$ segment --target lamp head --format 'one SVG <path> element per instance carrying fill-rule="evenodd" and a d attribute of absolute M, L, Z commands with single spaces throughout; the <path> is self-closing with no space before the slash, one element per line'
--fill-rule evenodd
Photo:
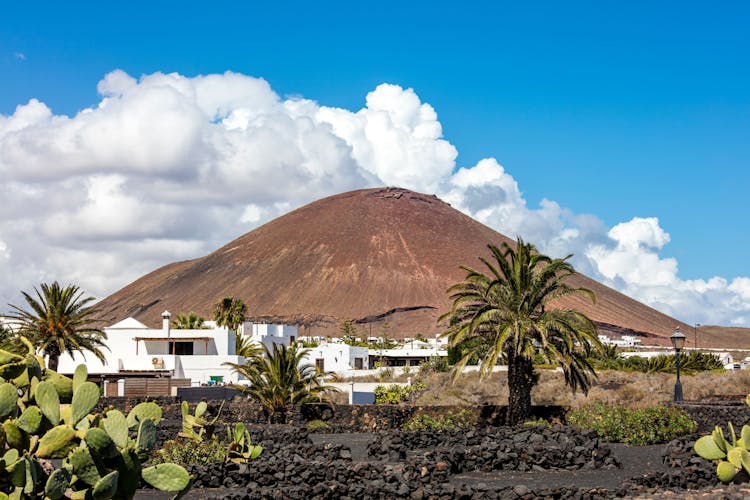
<path fill-rule="evenodd" d="M 680 327 L 678 326 L 675 331 L 670 337 L 670 340 L 675 350 L 680 351 L 684 347 L 686 340 L 686 336 L 680 331 Z"/>

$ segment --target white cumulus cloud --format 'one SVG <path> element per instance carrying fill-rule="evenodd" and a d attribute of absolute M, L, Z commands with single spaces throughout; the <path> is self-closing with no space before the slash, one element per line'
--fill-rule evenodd
<path fill-rule="evenodd" d="M 118 69 L 106 75 L 97 85 L 100 102 L 71 116 L 57 114 L 46 104 L 33 99 L 0 118 L 0 195 L 4 201 L 0 217 L 0 270 L 6 278 L 0 285 L 1 302 L 17 302 L 20 291 L 53 279 L 80 284 L 86 291 L 101 298 L 164 263 L 200 256 L 278 215 L 320 197 L 363 187 L 394 185 L 435 194 L 466 213 L 512 237 L 520 235 L 556 257 L 574 253 L 577 269 L 683 320 L 750 326 L 750 277 L 680 280 L 676 260 L 659 255 L 670 239 L 656 217 L 634 218 L 608 229 L 596 216 L 574 213 L 549 198 L 530 208 L 513 176 L 495 158 L 486 158 L 471 166 L 456 166 L 457 150 L 443 135 L 436 111 L 412 89 L 383 83 L 368 93 L 360 110 L 333 108 L 302 97 L 280 98 L 265 80 L 231 72 L 194 77 L 156 73 L 136 78 Z"/>

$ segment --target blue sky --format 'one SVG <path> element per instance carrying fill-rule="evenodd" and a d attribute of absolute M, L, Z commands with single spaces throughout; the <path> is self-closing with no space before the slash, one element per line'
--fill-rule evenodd
<path fill-rule="evenodd" d="M 530 209 L 546 198 L 577 215 L 592 214 L 608 228 L 635 218 L 654 218 L 671 239 L 659 249 L 660 259 L 676 258 L 680 280 L 732 279 L 750 275 L 744 261 L 750 238 L 747 224 L 750 150 L 750 4 L 739 2 L 710 6 L 704 2 L 533 2 L 399 2 L 365 5 L 355 2 L 129 2 L 125 4 L 78 3 L 76 8 L 50 1 L 6 4 L 0 22 L 0 114 L 8 117 L 34 97 L 58 115 L 72 115 L 101 101 L 96 84 L 117 68 L 132 76 L 175 72 L 187 77 L 230 71 L 264 79 L 282 99 L 300 96 L 325 106 L 357 111 L 365 106 L 365 96 L 383 82 L 410 89 L 436 111 L 444 139 L 456 148 L 455 169 L 472 166 L 484 158 L 495 158 L 515 181 Z M 750 309 L 746 297 L 739 304 Z"/>

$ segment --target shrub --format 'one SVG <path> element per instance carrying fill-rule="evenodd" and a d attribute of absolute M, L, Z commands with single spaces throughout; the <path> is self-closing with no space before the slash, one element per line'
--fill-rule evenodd
<path fill-rule="evenodd" d="M 322 420 L 317 419 L 309 422 L 306 424 L 307 429 L 312 430 L 329 429 L 330 425 L 324 421 Z"/>
<path fill-rule="evenodd" d="M 416 432 L 428 430 L 433 431 L 464 429 L 468 429 L 474 427 L 476 423 L 476 417 L 473 413 L 466 409 L 462 409 L 454 413 L 453 410 L 439 417 L 434 418 L 426 414 L 417 414 L 410 418 L 403 426 L 403 431 L 408 432 Z"/>
<path fill-rule="evenodd" d="M 425 389 L 426 387 L 423 383 L 419 381 L 413 384 L 404 386 L 399 385 L 377 386 L 374 391 L 375 399 L 375 404 L 397 404 L 407 400 L 416 392 Z"/>
<path fill-rule="evenodd" d="M 698 425 L 683 411 L 677 408 L 660 406 L 631 409 L 598 402 L 586 405 L 568 414 L 567 419 L 568 423 L 582 428 L 595 430 L 602 440 L 613 442 L 619 442 L 635 445 L 660 444 L 671 440 L 679 436 L 694 432 Z"/>
<path fill-rule="evenodd" d="M 176 463 L 182 465 L 208 465 L 217 462 L 223 462 L 226 456 L 227 446 L 215 438 L 200 441 L 188 440 L 169 440 L 164 442 L 162 447 L 155 452 L 151 458 L 151 463 L 155 464 L 164 463 Z"/>
<path fill-rule="evenodd" d="M 610 369 L 628 371 L 634 371 L 646 373 L 676 373 L 676 359 L 674 354 L 666 354 L 648 358 L 644 358 L 640 356 L 622 357 L 612 356 L 608 354 L 601 357 L 590 360 L 597 370 Z M 724 371 L 723 365 L 721 361 L 716 355 L 697 352 L 681 355 L 681 371 L 685 374 L 707 371 Z"/>
<path fill-rule="evenodd" d="M 447 357 L 441 356 L 432 356 L 421 363 L 419 367 L 419 372 L 420 376 L 433 372 L 440 373 L 448 372 L 450 369 Z"/>

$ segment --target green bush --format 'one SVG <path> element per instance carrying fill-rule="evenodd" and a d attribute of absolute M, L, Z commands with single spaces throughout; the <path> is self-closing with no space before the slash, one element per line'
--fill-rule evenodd
<path fill-rule="evenodd" d="M 619 357 L 609 352 L 601 356 L 590 360 L 595 369 L 600 370 L 607 369 L 648 373 L 676 373 L 676 359 L 674 354 L 668 354 L 647 358 L 639 356 Z M 721 361 L 716 355 L 697 352 L 692 352 L 681 356 L 680 364 L 682 373 L 689 374 L 705 371 L 723 371 L 724 367 Z"/>
<path fill-rule="evenodd" d="M 447 357 L 443 356 L 432 356 L 421 363 L 419 367 L 419 374 L 423 375 L 434 372 L 437 373 L 441 373 L 448 372 L 450 368 Z"/>
<path fill-rule="evenodd" d="M 311 421 L 307 423 L 306 427 L 310 430 L 329 429 L 330 425 L 324 421 L 322 420 L 317 419 Z"/>
<path fill-rule="evenodd" d="M 577 410 L 570 412 L 567 417 L 568 423 L 585 429 L 595 430 L 601 439 L 610 442 L 619 442 L 635 445 L 659 444 L 667 442 L 679 436 L 692 433 L 696 430 L 697 424 L 688 414 L 677 408 L 660 406 L 645 408 L 630 409 L 600 402 L 595 402 L 584 406 Z"/>
<path fill-rule="evenodd" d="M 433 431 L 463 429 L 469 429 L 475 426 L 476 422 L 476 417 L 473 413 L 466 409 L 462 409 L 454 413 L 453 410 L 436 418 L 430 416 L 425 414 L 418 414 L 413 416 L 404 424 L 402 429 L 406 432 Z"/>
<path fill-rule="evenodd" d="M 182 465 L 208 465 L 217 462 L 223 462 L 226 456 L 227 446 L 215 438 L 201 441 L 184 440 L 169 440 L 164 442 L 163 446 L 153 454 L 150 461 L 154 464 L 165 463 L 176 463 Z"/>
<path fill-rule="evenodd" d="M 375 404 L 397 404 L 407 400 L 416 392 L 425 389 L 426 387 L 423 382 L 418 381 L 413 384 L 404 386 L 399 385 L 377 386 L 374 391 L 375 399 Z"/>

